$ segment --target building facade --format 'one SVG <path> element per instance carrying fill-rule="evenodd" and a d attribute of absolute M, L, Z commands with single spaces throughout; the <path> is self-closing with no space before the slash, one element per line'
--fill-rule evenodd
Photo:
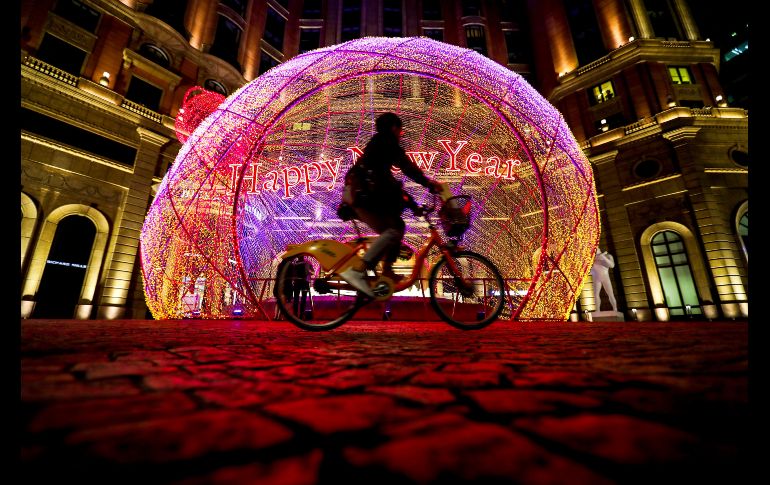
<path fill-rule="evenodd" d="M 520 74 L 561 111 L 594 168 L 601 210 L 602 246 L 616 257 L 612 277 L 619 308 L 628 319 L 647 320 L 695 317 L 715 319 L 748 317 L 746 296 L 748 256 L 748 111 L 731 105 L 719 79 L 721 53 L 711 40 L 702 39 L 686 0 L 416 0 L 25 0 L 21 6 L 21 318 L 147 318 L 138 252 L 142 221 L 158 184 L 180 149 L 173 123 L 187 91 L 195 85 L 227 95 L 274 66 L 303 52 L 364 36 L 425 36 L 475 50 Z M 575 308 L 578 315 L 597 309 L 589 278 Z"/>

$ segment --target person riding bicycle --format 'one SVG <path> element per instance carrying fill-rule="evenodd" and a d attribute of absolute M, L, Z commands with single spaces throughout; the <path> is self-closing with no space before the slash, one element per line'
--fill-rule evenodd
<path fill-rule="evenodd" d="M 355 218 L 365 223 L 379 234 L 364 254 L 362 267 L 349 269 L 341 273 L 342 277 L 357 289 L 371 296 L 375 296 L 365 278 L 367 270 L 374 270 L 378 262 L 383 259 L 382 275 L 398 283 L 403 277 L 394 273 L 393 265 L 399 254 L 402 240 L 405 233 L 405 221 L 400 217 L 406 205 L 411 199 L 403 189 L 403 183 L 395 178 L 391 169 L 395 165 L 410 179 L 436 193 L 441 190 L 441 185 L 434 180 L 428 178 L 416 164 L 407 156 L 405 151 L 400 145 L 400 139 L 403 133 L 401 119 L 393 112 L 386 112 L 375 119 L 376 133 L 366 145 L 362 154 L 346 176 L 343 203 L 349 205 L 355 211 Z"/>

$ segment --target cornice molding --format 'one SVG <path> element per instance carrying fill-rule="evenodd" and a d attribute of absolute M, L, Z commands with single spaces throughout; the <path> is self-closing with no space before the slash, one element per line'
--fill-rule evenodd
<path fill-rule="evenodd" d="M 172 91 L 178 86 L 182 79 L 182 77 L 153 62 L 134 51 L 128 48 L 124 48 L 123 53 L 123 60 L 124 68 L 129 68 L 133 65 L 163 80 L 168 83 L 169 87 Z"/>

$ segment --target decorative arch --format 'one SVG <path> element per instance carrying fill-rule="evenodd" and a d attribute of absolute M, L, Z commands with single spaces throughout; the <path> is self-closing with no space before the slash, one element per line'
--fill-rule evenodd
<path fill-rule="evenodd" d="M 101 265 L 104 255 L 109 233 L 109 223 L 105 216 L 95 208 L 81 204 L 71 204 L 58 207 L 52 211 L 43 223 L 34 251 L 22 291 L 22 299 L 34 298 L 38 290 L 44 269 L 59 222 L 67 216 L 76 215 L 84 216 L 90 219 L 96 226 L 96 234 L 90 256 L 79 301 L 93 301 Z M 22 315 L 23 319 L 29 315 Z"/>
<path fill-rule="evenodd" d="M 148 306 L 156 318 L 180 318 L 180 293 L 192 278 L 205 278 L 206 292 L 201 317 L 230 318 L 224 296 L 236 292 L 245 317 L 270 315 L 261 305 L 270 304 L 275 267 L 286 245 L 317 239 L 345 240 L 356 234 L 351 224 L 340 220 L 336 214 L 346 172 L 374 132 L 374 119 L 383 112 L 396 112 L 404 122 L 403 147 L 428 176 L 447 183 L 452 193 L 472 195 L 474 203 L 473 222 L 462 245 L 489 257 L 501 270 L 509 288 L 511 319 L 567 319 L 593 260 L 600 232 L 595 185 L 591 166 L 558 110 L 516 73 L 471 50 L 423 38 L 366 37 L 301 54 L 273 68 L 229 96 L 193 130 L 161 184 L 145 219 L 140 240 L 143 275 Z M 419 247 L 425 238 L 425 227 L 409 220 L 405 243 Z M 408 180 L 406 186 L 420 203 L 428 202 L 429 194 Z"/>
<path fill-rule="evenodd" d="M 748 199 L 741 204 L 739 206 L 736 212 L 734 222 L 734 227 L 736 231 L 737 238 L 743 251 L 743 255 L 748 263 L 748 248 L 745 240 L 742 233 L 742 227 L 743 225 L 742 220 L 745 215 L 748 219 Z M 747 233 L 746 237 L 748 238 L 748 233 L 746 228 Z"/>
<path fill-rule="evenodd" d="M 664 221 L 652 225 L 643 232 L 640 241 L 643 258 L 653 300 L 653 305 L 665 304 L 665 297 L 658 273 L 652 249 L 652 240 L 655 235 L 666 230 L 676 232 L 683 240 L 700 301 L 713 301 L 709 286 L 708 273 L 698 246 L 697 240 L 687 227 L 679 223 L 671 221 Z"/>
<path fill-rule="evenodd" d="M 38 218 L 38 209 L 33 199 L 28 195 L 21 191 L 21 213 L 22 217 L 21 222 L 21 267 L 23 268 L 36 223 Z"/>

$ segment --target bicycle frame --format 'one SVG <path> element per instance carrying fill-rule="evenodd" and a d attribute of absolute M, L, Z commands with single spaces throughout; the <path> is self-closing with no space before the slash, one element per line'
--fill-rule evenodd
<path fill-rule="evenodd" d="M 287 246 L 287 250 L 281 257 L 282 259 L 301 254 L 307 254 L 312 256 L 320 262 L 325 277 L 330 277 L 343 271 L 351 266 L 360 264 L 362 261 L 358 252 L 367 248 L 366 243 L 358 242 L 353 246 L 332 240 L 315 240 L 300 244 Z M 430 237 L 418 251 L 415 258 L 415 264 L 410 275 L 409 275 L 393 287 L 393 293 L 399 292 L 408 288 L 414 284 L 418 278 L 428 253 L 432 247 L 437 246 L 446 259 L 448 267 L 454 276 L 462 278 L 462 273 L 451 256 L 456 248 L 450 248 L 444 241 L 436 227 L 427 216 L 425 216 L 430 232 Z M 352 289 L 346 282 L 330 283 L 333 288 Z M 464 277 L 462 282 L 466 282 Z"/>

